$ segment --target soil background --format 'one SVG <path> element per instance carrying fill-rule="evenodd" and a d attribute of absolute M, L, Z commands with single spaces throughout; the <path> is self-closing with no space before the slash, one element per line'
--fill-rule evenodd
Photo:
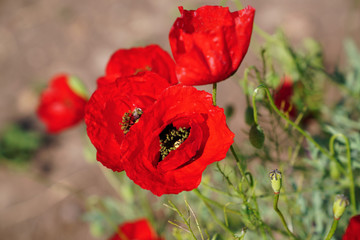
<path fill-rule="evenodd" d="M 179 14 L 177 6 L 182 5 L 186 9 L 193 9 L 206 4 L 218 4 L 220 1 L 121 0 L 0 0 L 0 130 L 5 128 L 9 123 L 22 119 L 30 119 L 43 130 L 45 128 L 36 120 L 35 112 L 38 102 L 38 89 L 57 73 L 66 72 L 77 76 L 84 81 L 90 92 L 95 91 L 96 79 L 104 73 L 105 66 L 111 54 L 120 48 L 127 48 L 155 43 L 170 52 L 168 41 L 168 33 L 174 21 Z M 50 138 L 52 143 L 40 149 L 31 160 L 30 166 L 25 170 L 14 169 L 0 164 L 0 239 L 12 240 L 33 239 L 95 239 L 90 234 L 88 225 L 82 221 L 81 217 L 84 212 L 84 203 L 75 196 L 77 192 L 87 195 L 96 194 L 102 196 L 115 194 L 106 181 L 97 164 L 89 164 L 84 158 L 83 149 L 87 142 L 84 123 Z M 325 67 L 330 71 L 338 65 L 344 65 L 343 42 L 345 38 L 352 38 L 360 47 L 360 14 L 359 1 L 343 0 L 276 0 L 272 1 L 244 0 L 243 5 L 252 5 L 256 10 L 255 24 L 269 33 L 274 33 L 277 28 L 282 28 L 294 46 L 300 43 L 306 37 L 311 37 L 319 41 L 324 50 Z M 231 129 L 237 134 L 236 141 L 241 142 L 246 136 L 242 133 L 245 126 L 243 113 L 245 106 L 245 99 L 236 81 L 242 75 L 244 68 L 258 63 L 260 54 L 250 47 L 249 51 L 237 73 L 233 78 L 218 85 L 218 103 L 221 107 L 232 103 L 236 108 L 235 116 L 229 124 Z M 229 1 L 231 10 L 236 11 L 235 5 Z M 68 191 L 62 186 L 70 186 L 74 190 Z M 208 86 L 199 88 L 209 90 Z"/>

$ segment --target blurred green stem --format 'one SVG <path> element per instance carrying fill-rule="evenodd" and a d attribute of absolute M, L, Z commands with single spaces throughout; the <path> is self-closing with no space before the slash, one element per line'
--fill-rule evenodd
<path fill-rule="evenodd" d="M 285 219 L 283 215 L 279 209 L 278 206 L 278 202 L 280 193 L 278 194 L 274 194 L 274 198 L 273 207 L 275 211 L 276 211 L 280 218 L 282 222 L 282 223 L 286 230 L 289 236 L 293 239 L 297 239 L 294 234 L 290 231 L 286 223 Z"/>
<path fill-rule="evenodd" d="M 249 187 L 253 187 L 250 184 L 249 180 L 248 179 L 245 174 L 244 170 L 243 170 L 241 165 L 240 160 L 237 155 L 233 146 L 231 144 L 230 149 L 231 151 L 234 156 L 235 159 L 237 163 L 238 168 L 243 178 L 245 178 L 246 181 Z"/>
<path fill-rule="evenodd" d="M 207 201 L 204 199 L 202 195 L 198 189 L 194 189 L 193 191 L 204 203 L 212 217 L 215 222 L 217 222 L 222 228 L 233 236 L 234 236 L 234 234 L 231 229 L 224 224 L 216 215 L 209 205 Z"/>
<path fill-rule="evenodd" d="M 333 157 L 335 155 L 334 146 L 334 142 L 336 138 L 341 137 L 344 139 L 346 148 L 346 156 L 347 160 L 348 174 L 347 174 L 350 184 L 350 200 L 352 208 L 352 214 L 355 215 L 357 210 L 356 202 L 355 187 L 354 179 L 353 174 L 352 167 L 351 154 L 349 141 L 347 137 L 343 134 L 339 133 L 338 134 L 334 134 L 331 138 L 329 144 L 330 153 Z"/>
<path fill-rule="evenodd" d="M 334 161 L 343 174 L 347 174 L 343 166 L 334 157 L 329 151 L 319 145 L 311 136 L 292 121 L 283 113 L 277 108 L 272 98 L 269 90 L 265 85 L 261 84 L 254 91 L 254 93 L 252 99 L 253 106 L 254 120 L 255 124 L 258 124 L 257 112 L 256 103 L 256 96 L 260 89 L 264 89 L 265 91 L 271 107 L 272 107 L 275 112 L 289 124 L 292 126 L 300 133 L 310 142 L 321 152 L 326 156 L 332 161 Z"/>
<path fill-rule="evenodd" d="M 325 239 L 326 240 L 331 240 L 331 239 L 334 234 L 337 227 L 338 223 L 339 220 L 336 220 L 334 217 L 331 228 L 328 234 Z"/>
<path fill-rule="evenodd" d="M 168 200 L 168 202 L 171 208 L 178 213 L 178 215 L 182 218 L 184 222 L 187 226 L 188 227 L 188 231 L 190 232 L 193 238 L 193 239 L 197 240 L 197 239 L 193 231 L 192 230 L 192 229 L 187 217 L 185 217 L 182 213 L 177 207 L 175 204 L 173 204 L 171 200 Z"/>

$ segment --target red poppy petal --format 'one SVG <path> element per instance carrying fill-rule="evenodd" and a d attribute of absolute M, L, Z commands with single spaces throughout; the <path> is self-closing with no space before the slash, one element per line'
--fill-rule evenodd
<path fill-rule="evenodd" d="M 68 82 L 69 80 L 69 76 L 65 74 L 60 75 L 56 76 L 50 81 L 48 88 L 43 91 L 40 98 L 40 102 L 37 110 L 37 114 L 47 127 L 47 131 L 50 133 L 57 133 L 68 128 L 77 124 L 83 119 L 84 115 L 84 109 L 87 101 L 84 97 L 77 94 L 71 89 Z"/>
<path fill-rule="evenodd" d="M 223 80 L 229 77 L 236 71 L 245 55 L 249 46 L 252 31 L 255 9 L 248 7 L 242 10 L 236 12 L 230 13 L 228 8 L 216 6 L 204 6 L 196 10 L 185 10 L 180 7 L 181 17 L 177 18 L 169 34 L 169 40 L 173 55 L 176 62 L 176 73 L 180 82 L 186 85 L 200 85 L 218 82 Z"/>
<path fill-rule="evenodd" d="M 136 108 L 140 108 L 143 112 L 153 103 L 163 90 L 170 86 L 168 82 L 163 78 L 156 74 L 151 72 L 145 72 L 129 77 L 119 78 L 114 82 L 100 86 L 92 95 L 86 107 L 85 120 L 87 127 L 87 132 L 90 139 L 97 150 L 97 160 L 107 167 L 115 171 L 123 171 L 122 161 L 122 155 L 128 150 L 121 147 L 121 144 L 125 137 L 122 127 L 123 117 L 126 112 L 132 111 Z M 132 132 L 132 127 L 130 127 L 129 132 Z M 141 122 L 141 116 L 138 122 Z"/>
<path fill-rule="evenodd" d="M 226 153 L 233 141 L 234 134 L 227 127 L 223 110 L 218 107 L 212 105 L 212 98 L 211 94 L 196 89 L 179 85 L 167 88 L 155 103 L 143 114 L 141 122 L 134 126 L 134 130 L 128 134 L 126 138 L 123 142 L 122 146 L 128 150 L 125 157 L 124 167 L 127 174 L 135 183 L 159 196 L 163 194 L 175 193 L 192 190 L 198 186 L 201 180 L 201 176 L 203 171 L 207 165 L 215 161 L 219 161 L 225 158 Z M 189 137 L 177 149 L 172 151 L 162 160 L 160 158 L 160 133 L 170 124 L 177 127 L 191 128 Z M 220 131 L 223 133 L 216 133 Z"/>
<path fill-rule="evenodd" d="M 166 79 L 171 84 L 175 84 L 178 82 L 175 73 L 175 63 L 167 52 L 162 49 L 157 45 L 150 45 L 146 47 L 140 47 L 128 49 L 120 49 L 113 54 L 110 59 L 106 67 L 106 74 L 107 78 L 101 80 L 101 82 L 108 82 L 116 78 L 121 77 L 132 76 L 144 71 L 151 71 L 158 74 L 162 77 Z"/>

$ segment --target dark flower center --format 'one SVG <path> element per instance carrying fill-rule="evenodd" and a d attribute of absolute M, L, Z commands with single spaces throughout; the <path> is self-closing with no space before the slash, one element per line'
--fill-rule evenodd
<path fill-rule="evenodd" d="M 191 128 L 181 128 L 177 129 L 172 125 L 174 124 L 169 124 L 160 134 L 160 155 L 159 162 L 163 160 L 171 151 L 175 150 L 188 138 L 190 131 Z"/>
<path fill-rule="evenodd" d="M 122 122 L 120 123 L 122 131 L 123 131 L 125 135 L 128 133 L 131 127 L 132 126 L 139 121 L 139 119 L 141 116 L 143 112 L 141 108 L 136 108 L 132 111 L 130 110 L 127 112 L 125 112 L 122 118 Z"/>

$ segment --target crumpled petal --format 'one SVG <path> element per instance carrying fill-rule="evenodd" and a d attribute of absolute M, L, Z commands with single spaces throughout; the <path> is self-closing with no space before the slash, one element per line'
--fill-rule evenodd
<path fill-rule="evenodd" d="M 212 95 L 203 91 L 199 91 L 194 88 L 189 86 L 178 85 L 167 88 L 157 100 L 142 116 L 142 121 L 135 125 L 132 132 L 128 134 L 122 145 L 127 150 L 124 162 L 124 168 L 126 173 L 130 179 L 143 188 L 149 190 L 156 195 L 171 194 L 175 194 L 185 191 L 189 191 L 197 187 L 201 181 L 202 173 L 209 164 L 224 159 L 229 148 L 233 142 L 234 134 L 228 129 L 223 109 L 212 105 Z M 172 151 L 160 162 L 160 134 L 170 123 L 177 128 L 181 127 L 190 128 L 190 135 L 177 149 Z"/>
<path fill-rule="evenodd" d="M 175 64 L 173 60 L 169 54 L 157 45 L 153 44 L 145 47 L 139 47 L 128 49 L 120 49 L 115 52 L 111 57 L 106 67 L 106 71 L 105 76 L 100 78 L 97 80 L 98 86 L 106 84 L 115 81 L 117 78 L 122 77 L 132 76 L 145 71 L 150 71 L 156 73 L 167 80 L 171 85 L 178 84 L 178 81 L 175 74 Z"/>
<path fill-rule="evenodd" d="M 107 167 L 115 171 L 123 171 L 122 160 L 122 156 L 126 150 L 120 146 L 126 136 L 121 128 L 124 114 L 129 111 L 133 111 L 136 107 L 144 111 L 154 102 L 163 90 L 170 86 L 167 80 L 152 72 L 143 72 L 134 76 L 119 78 L 114 82 L 101 86 L 93 93 L 86 107 L 85 116 L 85 122 L 87 126 L 87 133 L 91 141 L 97 150 L 97 160 Z M 139 123 L 135 123 L 130 129 L 129 134 L 133 127 Z M 142 116 L 139 120 L 141 123 Z"/>

